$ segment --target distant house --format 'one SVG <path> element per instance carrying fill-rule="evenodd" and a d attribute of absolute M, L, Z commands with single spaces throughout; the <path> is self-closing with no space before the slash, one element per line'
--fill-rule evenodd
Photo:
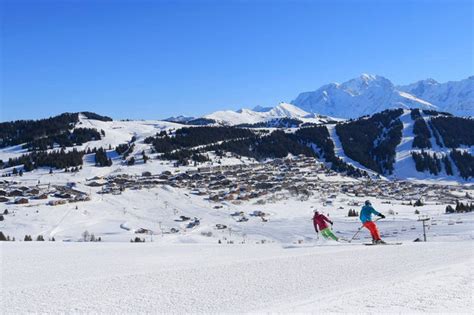
<path fill-rule="evenodd" d="M 28 204 L 29 202 L 27 198 L 18 198 L 13 202 L 16 204 Z"/>
<path fill-rule="evenodd" d="M 54 196 L 58 198 L 61 198 L 68 199 L 72 197 L 71 194 L 67 193 L 59 193 L 59 192 L 54 195 Z"/>
<path fill-rule="evenodd" d="M 98 187 L 103 186 L 107 183 L 103 182 L 103 183 L 100 182 L 94 181 L 87 184 L 87 186 L 93 187 Z"/>
<path fill-rule="evenodd" d="M 8 196 L 13 197 L 23 196 L 23 191 L 21 190 L 16 189 L 11 191 L 8 194 Z"/>
<path fill-rule="evenodd" d="M 40 189 L 34 188 L 31 189 L 27 192 L 32 195 L 38 195 L 40 191 L 38 190 Z"/>
<path fill-rule="evenodd" d="M 38 199 L 43 199 L 43 200 L 48 198 L 48 196 L 45 192 L 44 194 L 39 195 L 35 198 Z"/>
<path fill-rule="evenodd" d="M 68 202 L 65 200 L 50 200 L 48 203 L 48 205 L 53 206 L 65 204 Z"/>

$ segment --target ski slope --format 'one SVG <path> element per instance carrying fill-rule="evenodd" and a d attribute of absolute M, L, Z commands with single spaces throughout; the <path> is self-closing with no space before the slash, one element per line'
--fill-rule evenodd
<path fill-rule="evenodd" d="M 436 143 L 433 131 L 430 127 L 431 137 L 431 148 L 426 148 L 422 150 L 418 148 L 413 148 L 413 141 L 415 137 L 413 130 L 414 123 L 409 110 L 404 110 L 403 114 L 399 117 L 403 125 L 402 134 L 402 138 L 396 149 L 394 168 L 394 172 L 391 178 L 400 179 L 406 179 L 416 181 L 427 182 L 436 180 L 439 183 L 468 182 L 473 181 L 470 179 L 466 180 L 462 178 L 456 165 L 450 156 L 450 151 L 451 149 L 445 146 L 441 147 Z M 448 175 L 444 165 L 442 165 L 442 171 L 437 175 L 432 174 L 428 171 L 422 172 L 417 171 L 416 168 L 415 163 L 412 157 L 412 152 L 419 152 L 423 151 L 431 154 L 435 154 L 439 157 L 447 156 L 451 163 L 455 175 Z M 432 117 L 422 113 L 422 117 L 428 126 Z M 468 152 L 473 152 L 474 148 L 465 146 L 464 150 Z"/>
<path fill-rule="evenodd" d="M 101 313 L 105 314 L 132 313 L 257 313 L 267 312 L 288 313 L 302 312 L 321 313 L 389 313 L 449 312 L 469 314 L 473 308 L 473 241 L 459 242 L 409 243 L 401 246 L 380 246 L 372 247 L 357 245 L 322 246 L 286 249 L 276 244 L 244 245 L 207 245 L 199 244 L 165 245 L 157 243 L 132 244 L 128 243 L 1 243 L 0 258 L 2 262 L 2 313 L 7 314 L 38 313 Z"/>

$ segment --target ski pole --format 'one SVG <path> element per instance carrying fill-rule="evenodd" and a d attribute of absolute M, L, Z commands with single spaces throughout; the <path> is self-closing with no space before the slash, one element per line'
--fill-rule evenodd
<path fill-rule="evenodd" d="M 353 236 L 348 242 L 351 243 L 353 239 L 357 236 L 364 226 L 363 225 L 359 227 L 357 231 Z M 373 221 L 374 222 L 375 222 L 383 218 L 378 218 Z"/>

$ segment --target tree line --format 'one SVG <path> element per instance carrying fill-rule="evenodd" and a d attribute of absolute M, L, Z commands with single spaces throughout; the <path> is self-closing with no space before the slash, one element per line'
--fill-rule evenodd
<path fill-rule="evenodd" d="M 439 133 L 443 140 L 446 147 L 451 148 L 458 148 L 462 145 L 470 146 L 474 146 L 474 119 L 470 118 L 466 118 L 450 116 L 438 116 L 431 119 L 433 125 Z"/>
<path fill-rule="evenodd" d="M 399 118 L 403 112 L 402 108 L 395 110 L 386 110 L 369 117 L 365 117 L 354 120 L 350 120 L 346 123 L 336 124 L 336 131 L 346 155 L 352 159 L 373 170 L 380 174 L 393 173 L 393 166 L 395 159 L 396 147 L 401 142 L 403 125 Z"/>
<path fill-rule="evenodd" d="M 75 124 L 79 122 L 79 113 L 64 113 L 60 115 L 44 119 L 36 120 L 20 120 L 0 123 L 0 148 L 25 143 L 29 143 L 42 138 L 57 136 L 65 133 L 74 128 Z M 111 121 L 111 117 L 103 116 L 89 112 L 83 112 L 82 114 L 91 119 L 106 121 Z M 82 134 L 76 132 L 77 141 L 81 141 Z"/>
<path fill-rule="evenodd" d="M 413 129 L 414 137 L 412 147 L 415 148 L 421 148 L 419 149 L 428 148 L 432 148 L 430 139 L 431 137 L 431 133 L 424 119 L 420 117 L 421 118 L 417 118 L 414 122 Z"/>
<path fill-rule="evenodd" d="M 79 166 L 83 164 L 83 157 L 85 153 L 84 151 L 79 151 L 75 148 L 70 151 L 65 151 L 64 149 L 51 151 L 52 152 L 42 151 L 37 151 L 27 154 L 22 155 L 16 158 L 10 158 L 4 167 L 11 167 L 21 165 L 23 165 L 23 169 L 26 171 L 30 171 L 39 167 L 48 167 L 62 169 L 71 167 L 75 167 Z"/>
<path fill-rule="evenodd" d="M 472 178 L 474 178 L 474 156 L 469 153 L 466 151 L 456 150 L 452 150 L 450 155 L 452 159 L 456 165 L 460 173 L 460 176 L 465 179 Z"/>

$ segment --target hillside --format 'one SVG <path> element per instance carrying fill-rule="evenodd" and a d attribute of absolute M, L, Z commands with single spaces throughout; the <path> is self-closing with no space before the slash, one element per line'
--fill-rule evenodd
<path fill-rule="evenodd" d="M 474 176 L 472 161 L 474 142 L 473 119 L 462 118 L 430 110 L 407 110 L 400 109 L 384 111 L 368 117 L 336 123 L 298 124 L 288 118 L 278 119 L 278 125 L 268 125 L 272 120 L 258 124 L 247 124 L 232 126 L 197 126 L 159 121 L 118 121 L 91 119 L 83 114 L 62 115 L 48 119 L 57 124 L 47 123 L 44 131 L 36 126 L 44 121 L 2 123 L 12 128 L 4 130 L 3 146 L 0 150 L 0 166 L 3 176 L 27 172 L 44 166 L 51 172 L 58 170 L 77 171 L 81 168 L 86 168 L 85 172 L 95 172 L 93 168 L 104 167 L 101 173 L 112 172 L 118 167 L 132 172 L 136 169 L 153 171 L 158 161 L 167 167 L 179 166 L 190 167 L 208 166 L 239 162 L 248 163 L 240 158 L 244 157 L 249 161 L 256 161 L 302 155 L 317 158 L 332 170 L 346 175 L 359 177 L 374 174 L 396 178 L 441 178 L 453 180 L 466 180 Z M 15 125 L 21 126 L 18 133 L 12 132 Z"/>

